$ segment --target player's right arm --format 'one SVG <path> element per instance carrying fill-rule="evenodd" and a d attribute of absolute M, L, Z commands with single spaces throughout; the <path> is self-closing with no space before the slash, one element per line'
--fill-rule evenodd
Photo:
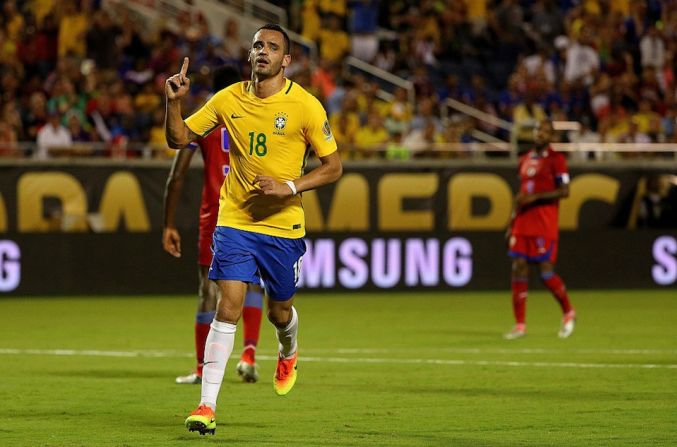
<path fill-rule="evenodd" d="M 180 149 L 184 148 L 191 142 L 200 137 L 190 130 L 183 120 L 181 113 L 181 100 L 188 92 L 190 88 L 190 80 L 187 75 L 189 61 L 188 57 L 185 57 L 180 72 L 168 78 L 165 84 L 166 102 L 166 110 L 165 125 L 167 142 L 169 147 L 175 149 Z"/>
<path fill-rule="evenodd" d="M 165 187 L 164 198 L 164 208 L 162 244 L 165 251 L 177 258 L 181 256 L 181 239 L 180 234 L 175 225 L 175 218 L 176 210 L 182 189 L 185 177 L 194 152 L 191 148 L 184 148 L 176 153 Z"/>

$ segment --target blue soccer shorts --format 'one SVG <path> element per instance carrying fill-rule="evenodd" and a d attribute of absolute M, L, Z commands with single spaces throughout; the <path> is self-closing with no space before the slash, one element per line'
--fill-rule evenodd
<path fill-rule="evenodd" d="M 301 260 L 307 248 L 302 238 L 294 239 L 278 237 L 236 229 L 229 227 L 217 226 L 214 232 L 212 249 L 214 254 L 209 273 L 209 280 L 234 280 L 257 284 L 263 279 L 266 291 L 270 299 L 278 301 L 286 301 L 294 296 L 301 266 Z"/>

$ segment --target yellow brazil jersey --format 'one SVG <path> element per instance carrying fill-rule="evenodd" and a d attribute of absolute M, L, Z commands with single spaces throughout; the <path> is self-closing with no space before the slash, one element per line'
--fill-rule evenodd
<path fill-rule="evenodd" d="M 185 120 L 186 125 L 196 134 L 203 136 L 219 125 L 225 124 L 230 138 L 230 170 L 221 189 L 218 225 L 280 237 L 299 238 L 305 236 L 305 221 L 300 195 L 293 196 L 283 199 L 262 195 L 252 183 L 257 174 L 270 176 L 281 182 L 299 178 L 302 174 L 309 147 L 313 148 L 319 157 L 327 156 L 338 149 L 330 129 L 325 110 L 316 98 L 292 81 L 285 79 L 285 85 L 280 91 L 264 99 L 255 96 L 249 81 L 237 83 L 216 93 L 202 108 Z"/>

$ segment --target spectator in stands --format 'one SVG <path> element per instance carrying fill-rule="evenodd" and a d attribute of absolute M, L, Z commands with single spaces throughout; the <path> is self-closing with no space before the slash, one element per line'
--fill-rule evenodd
<path fill-rule="evenodd" d="M 317 0 L 318 5 L 320 14 L 324 17 L 331 15 L 335 16 L 341 20 L 345 19 L 347 12 L 347 0 Z"/>
<path fill-rule="evenodd" d="M 240 37 L 239 25 L 237 21 L 229 17 L 224 25 L 224 28 L 222 40 L 222 50 L 226 60 L 230 63 L 238 62 L 243 56 L 243 51 L 246 51 L 247 43 Z"/>
<path fill-rule="evenodd" d="M 561 11 L 558 10 L 554 0 L 537 0 L 531 8 L 531 18 L 530 23 L 536 33 L 542 42 L 553 42 L 556 36 L 561 35 L 564 30 Z"/>
<path fill-rule="evenodd" d="M 654 24 L 649 24 L 645 33 L 640 42 L 641 63 L 642 67 L 653 67 L 658 72 L 662 71 L 665 61 L 665 44 L 659 32 Z"/>
<path fill-rule="evenodd" d="M 19 149 L 17 134 L 15 130 L 8 124 L 0 120 L 0 157 L 22 157 L 23 155 Z"/>
<path fill-rule="evenodd" d="M 471 26 L 473 35 L 479 35 L 484 31 L 487 25 L 487 19 L 488 15 L 487 8 L 487 0 L 465 0 L 464 3 L 466 17 Z"/>
<path fill-rule="evenodd" d="M 377 67 L 381 69 L 389 72 L 393 71 L 396 65 L 397 61 L 397 54 L 394 47 L 395 46 L 393 41 L 385 41 L 383 40 L 379 42 L 379 48 L 377 53 L 372 63 Z"/>
<path fill-rule="evenodd" d="M 23 135 L 23 124 L 16 100 L 13 99 L 6 102 L 2 107 L 1 115 L 0 116 L 0 120 L 10 126 L 14 132 L 18 135 Z"/>
<path fill-rule="evenodd" d="M 356 135 L 359 130 L 359 121 L 356 115 L 349 114 L 346 110 L 342 110 L 330 117 L 330 123 L 333 134 L 337 142 L 342 147 L 341 154 L 342 159 L 346 159 L 350 157 L 354 147 Z"/>
<path fill-rule="evenodd" d="M 461 101 L 461 91 L 460 81 L 458 75 L 450 73 L 445 76 L 444 83 L 439 86 L 436 93 L 438 98 L 441 103 L 448 98 Z"/>
<path fill-rule="evenodd" d="M 522 102 L 523 94 L 525 88 L 525 84 L 522 77 L 519 73 L 513 73 L 508 80 L 507 86 L 504 90 L 500 92 L 498 100 L 498 112 L 500 117 L 509 121 L 513 121 L 514 109 L 518 104 Z"/>
<path fill-rule="evenodd" d="M 128 67 L 134 67 L 140 65 L 147 68 L 151 55 L 151 43 L 141 27 L 137 21 L 133 20 L 129 14 L 125 12 L 119 20 L 121 33 L 119 37 L 118 44 L 121 50 L 123 63 Z"/>
<path fill-rule="evenodd" d="M 510 66 L 514 66 L 523 47 L 524 41 L 524 33 L 522 27 L 524 23 L 524 12 L 519 0 L 501 0 L 493 10 L 489 24 L 496 36 L 495 47 L 495 58 L 493 59 Z"/>
<path fill-rule="evenodd" d="M 65 117 L 65 114 L 71 110 L 76 110 L 79 114 L 83 115 L 86 107 L 87 99 L 85 95 L 78 93 L 70 79 L 63 77 L 56 82 L 51 93 L 51 97 L 47 103 L 47 108 L 51 111 L 55 110 Z"/>
<path fill-rule="evenodd" d="M 117 45 L 117 41 L 120 31 L 118 27 L 113 24 L 107 11 L 103 10 L 99 10 L 94 15 L 92 25 L 86 35 L 87 57 L 94 60 L 98 69 L 105 70 L 112 70 L 118 68 L 118 63 L 119 49 Z"/>
<path fill-rule="evenodd" d="M 368 123 L 369 115 L 373 112 L 380 114 L 381 118 L 385 118 L 389 111 L 389 104 L 377 97 L 377 95 L 379 88 L 378 84 L 374 82 L 363 82 L 361 86 L 361 90 L 356 97 L 358 109 L 359 110 L 362 124 Z"/>
<path fill-rule="evenodd" d="M 635 84 L 630 87 L 635 98 L 642 98 L 647 99 L 654 103 L 660 102 L 663 97 L 663 93 L 660 81 L 660 76 L 652 66 L 642 68 L 641 77 Z"/>
<path fill-rule="evenodd" d="M 318 42 L 320 53 L 320 58 L 330 63 L 339 63 L 350 52 L 351 48 L 350 41 L 347 33 L 341 27 L 341 23 L 340 18 L 336 15 L 332 14 L 325 20 L 326 26 L 320 30 Z"/>
<path fill-rule="evenodd" d="M 151 51 L 150 67 L 156 75 L 167 73 L 175 69 L 174 67 L 178 66 L 179 56 L 179 49 L 177 45 L 177 36 L 166 30 L 161 33 L 160 42 L 153 47 Z"/>
<path fill-rule="evenodd" d="M 91 131 L 91 126 L 87 126 L 89 130 L 84 129 L 79 118 L 76 114 L 71 112 L 66 115 L 67 128 L 71 136 L 72 142 L 79 142 L 81 143 L 94 141 L 95 136 Z"/>
<path fill-rule="evenodd" d="M 677 142 L 677 103 L 673 98 L 671 103 L 669 103 L 666 112 L 665 116 L 661 119 L 661 135 L 663 136 L 666 143 L 673 143 Z"/>
<path fill-rule="evenodd" d="M 8 0 L 3 3 L 2 18 L 2 27 L 6 34 L 7 39 L 15 44 L 19 42 L 21 34 L 23 33 L 25 21 L 23 15 L 19 14 L 16 7 L 16 2 L 13 0 Z"/>
<path fill-rule="evenodd" d="M 669 189 L 669 184 L 666 176 L 658 175 L 651 175 L 645 181 L 646 187 L 646 191 L 642 196 L 637 215 L 637 226 L 640 228 L 673 228 L 677 225 L 672 219 L 677 211 L 674 207 L 675 204 L 670 201 L 668 193 Z"/>
<path fill-rule="evenodd" d="M 388 160 L 409 160 L 412 154 L 410 148 L 402 139 L 402 131 L 397 130 L 390 134 L 390 138 L 386 146 L 385 153 L 385 158 Z"/>
<path fill-rule="evenodd" d="M 492 101 L 490 101 L 485 93 L 479 93 L 476 98 L 474 105 L 476 108 L 487 115 L 492 118 L 498 118 L 498 112 Z M 497 125 L 490 121 L 477 119 L 475 128 L 476 127 L 480 130 L 490 135 L 494 136 L 498 136 L 499 129 Z"/>
<path fill-rule="evenodd" d="M 316 41 L 319 37 L 319 34 L 322 26 L 321 24 L 321 20 L 317 4 L 317 0 L 304 0 L 301 13 L 301 33 L 303 37 L 312 41 Z"/>
<path fill-rule="evenodd" d="M 153 157 L 156 158 L 168 158 L 173 157 L 174 151 L 167 146 L 164 124 L 164 109 L 156 109 L 153 114 L 153 124 L 151 129 L 150 129 L 148 142 L 152 149 Z"/>
<path fill-rule="evenodd" d="M 61 123 L 61 116 L 58 111 L 54 110 L 49 113 L 47 122 L 39 131 L 37 135 L 37 151 L 33 156 L 38 159 L 46 159 L 50 157 L 60 150 L 70 150 L 72 144 L 71 133 Z"/>
<path fill-rule="evenodd" d="M 0 56 L 3 63 L 11 64 L 12 62 L 16 60 L 17 52 L 17 44 L 13 41 L 8 38 L 5 30 L 0 27 Z"/>
<path fill-rule="evenodd" d="M 430 78 L 428 68 L 422 64 L 414 67 L 410 79 L 413 83 L 417 98 L 435 97 L 436 89 Z"/>
<path fill-rule="evenodd" d="M 418 101 L 416 114 L 412 117 L 410 129 L 415 130 L 424 129 L 428 123 L 432 123 L 435 127 L 435 131 L 438 132 L 442 130 L 441 120 L 436 116 L 435 109 L 435 103 L 432 98 L 426 97 Z"/>
<path fill-rule="evenodd" d="M 400 133 L 406 132 L 413 117 L 413 107 L 409 99 L 407 90 L 399 86 L 395 91 L 394 96 L 394 100 L 391 102 L 385 124 L 386 128 L 394 130 L 396 129 L 400 131 Z"/>
<path fill-rule="evenodd" d="M 637 132 L 647 135 L 650 139 L 650 141 L 657 142 L 661 124 L 661 116 L 653 110 L 651 101 L 647 99 L 641 99 L 639 103 L 639 109 L 632 117 L 632 121 L 636 124 Z"/>
<path fill-rule="evenodd" d="M 600 67 L 600 62 L 599 55 L 590 44 L 592 39 L 591 30 L 587 27 L 583 27 L 577 40 L 567 48 L 567 59 L 565 68 L 564 79 L 566 82 L 571 84 L 579 82 L 586 86 L 591 86 Z"/>
<path fill-rule="evenodd" d="M 28 101 L 29 105 L 22 119 L 25 131 L 24 136 L 26 140 L 36 141 L 37 135 L 40 128 L 44 126 L 47 121 L 47 114 L 46 99 L 44 93 L 40 92 L 35 92 L 30 96 Z"/>
<path fill-rule="evenodd" d="M 542 107 L 535 101 L 534 92 L 527 90 L 523 101 L 514 108 L 512 120 L 513 124 L 513 140 L 517 142 L 518 150 L 518 154 L 532 146 L 534 141 L 534 130 L 538 123 L 546 119 L 547 117 Z"/>
<path fill-rule="evenodd" d="M 90 2 L 83 2 L 81 6 L 76 0 L 64 0 L 61 5 L 62 11 L 59 22 L 58 49 L 58 54 L 59 58 L 63 57 L 70 54 L 80 58 L 86 57 L 86 35 L 89 24 L 88 11 L 82 9 Z"/>
<path fill-rule="evenodd" d="M 380 0 L 351 0 L 351 9 L 350 24 L 349 28 L 351 35 L 351 53 L 354 57 L 371 63 L 375 58 L 379 49 L 379 42 L 377 34 L 378 28 L 378 16 Z"/>
<path fill-rule="evenodd" d="M 332 95 L 333 95 L 337 87 L 338 65 L 326 59 L 321 59 L 319 64 L 312 74 L 311 84 L 319 99 L 325 104 Z M 328 113 L 332 114 L 333 110 L 328 110 Z"/>
<path fill-rule="evenodd" d="M 641 145 L 651 143 L 651 139 L 648 134 L 640 131 L 637 119 L 632 119 L 628 120 L 627 132 L 618 139 L 619 143 L 629 143 Z M 631 158 L 637 156 L 641 154 L 640 152 L 625 152 L 621 155 L 625 158 Z"/>
<path fill-rule="evenodd" d="M 527 83 L 538 85 L 544 88 L 551 88 L 555 83 L 555 67 L 546 45 L 541 45 L 530 55 L 522 59 L 517 71 L 520 72 Z"/>
<path fill-rule="evenodd" d="M 389 140 L 389 135 L 384 126 L 382 117 L 377 111 L 372 110 L 368 116 L 367 125 L 360 128 L 355 136 L 355 145 L 359 152 L 357 158 L 371 158 L 378 157 L 385 148 L 386 144 Z"/>
<path fill-rule="evenodd" d="M 435 154 L 435 145 L 444 141 L 443 137 L 441 133 L 442 129 L 438 127 L 435 121 L 429 118 L 423 125 L 422 127 L 412 129 L 406 136 L 402 142 L 402 145 L 418 156 L 423 156 Z"/>

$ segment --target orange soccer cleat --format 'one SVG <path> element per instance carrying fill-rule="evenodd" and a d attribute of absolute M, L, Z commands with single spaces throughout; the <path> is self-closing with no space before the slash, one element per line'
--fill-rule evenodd
<path fill-rule="evenodd" d="M 190 432 L 197 431 L 203 436 L 207 433 L 214 434 L 216 429 L 215 414 L 213 410 L 208 406 L 204 405 L 201 405 L 189 415 L 185 422 L 185 426 Z"/>
<path fill-rule="evenodd" d="M 567 338 L 573 333 L 575 326 L 576 319 L 576 315 L 575 310 L 572 309 L 567 313 L 563 316 L 560 329 L 558 333 L 558 338 Z"/>
<path fill-rule="evenodd" d="M 285 395 L 289 393 L 295 384 L 297 377 L 297 353 L 294 353 L 292 357 L 284 359 L 278 353 L 278 359 L 277 366 L 274 378 L 274 389 L 277 395 Z"/>

